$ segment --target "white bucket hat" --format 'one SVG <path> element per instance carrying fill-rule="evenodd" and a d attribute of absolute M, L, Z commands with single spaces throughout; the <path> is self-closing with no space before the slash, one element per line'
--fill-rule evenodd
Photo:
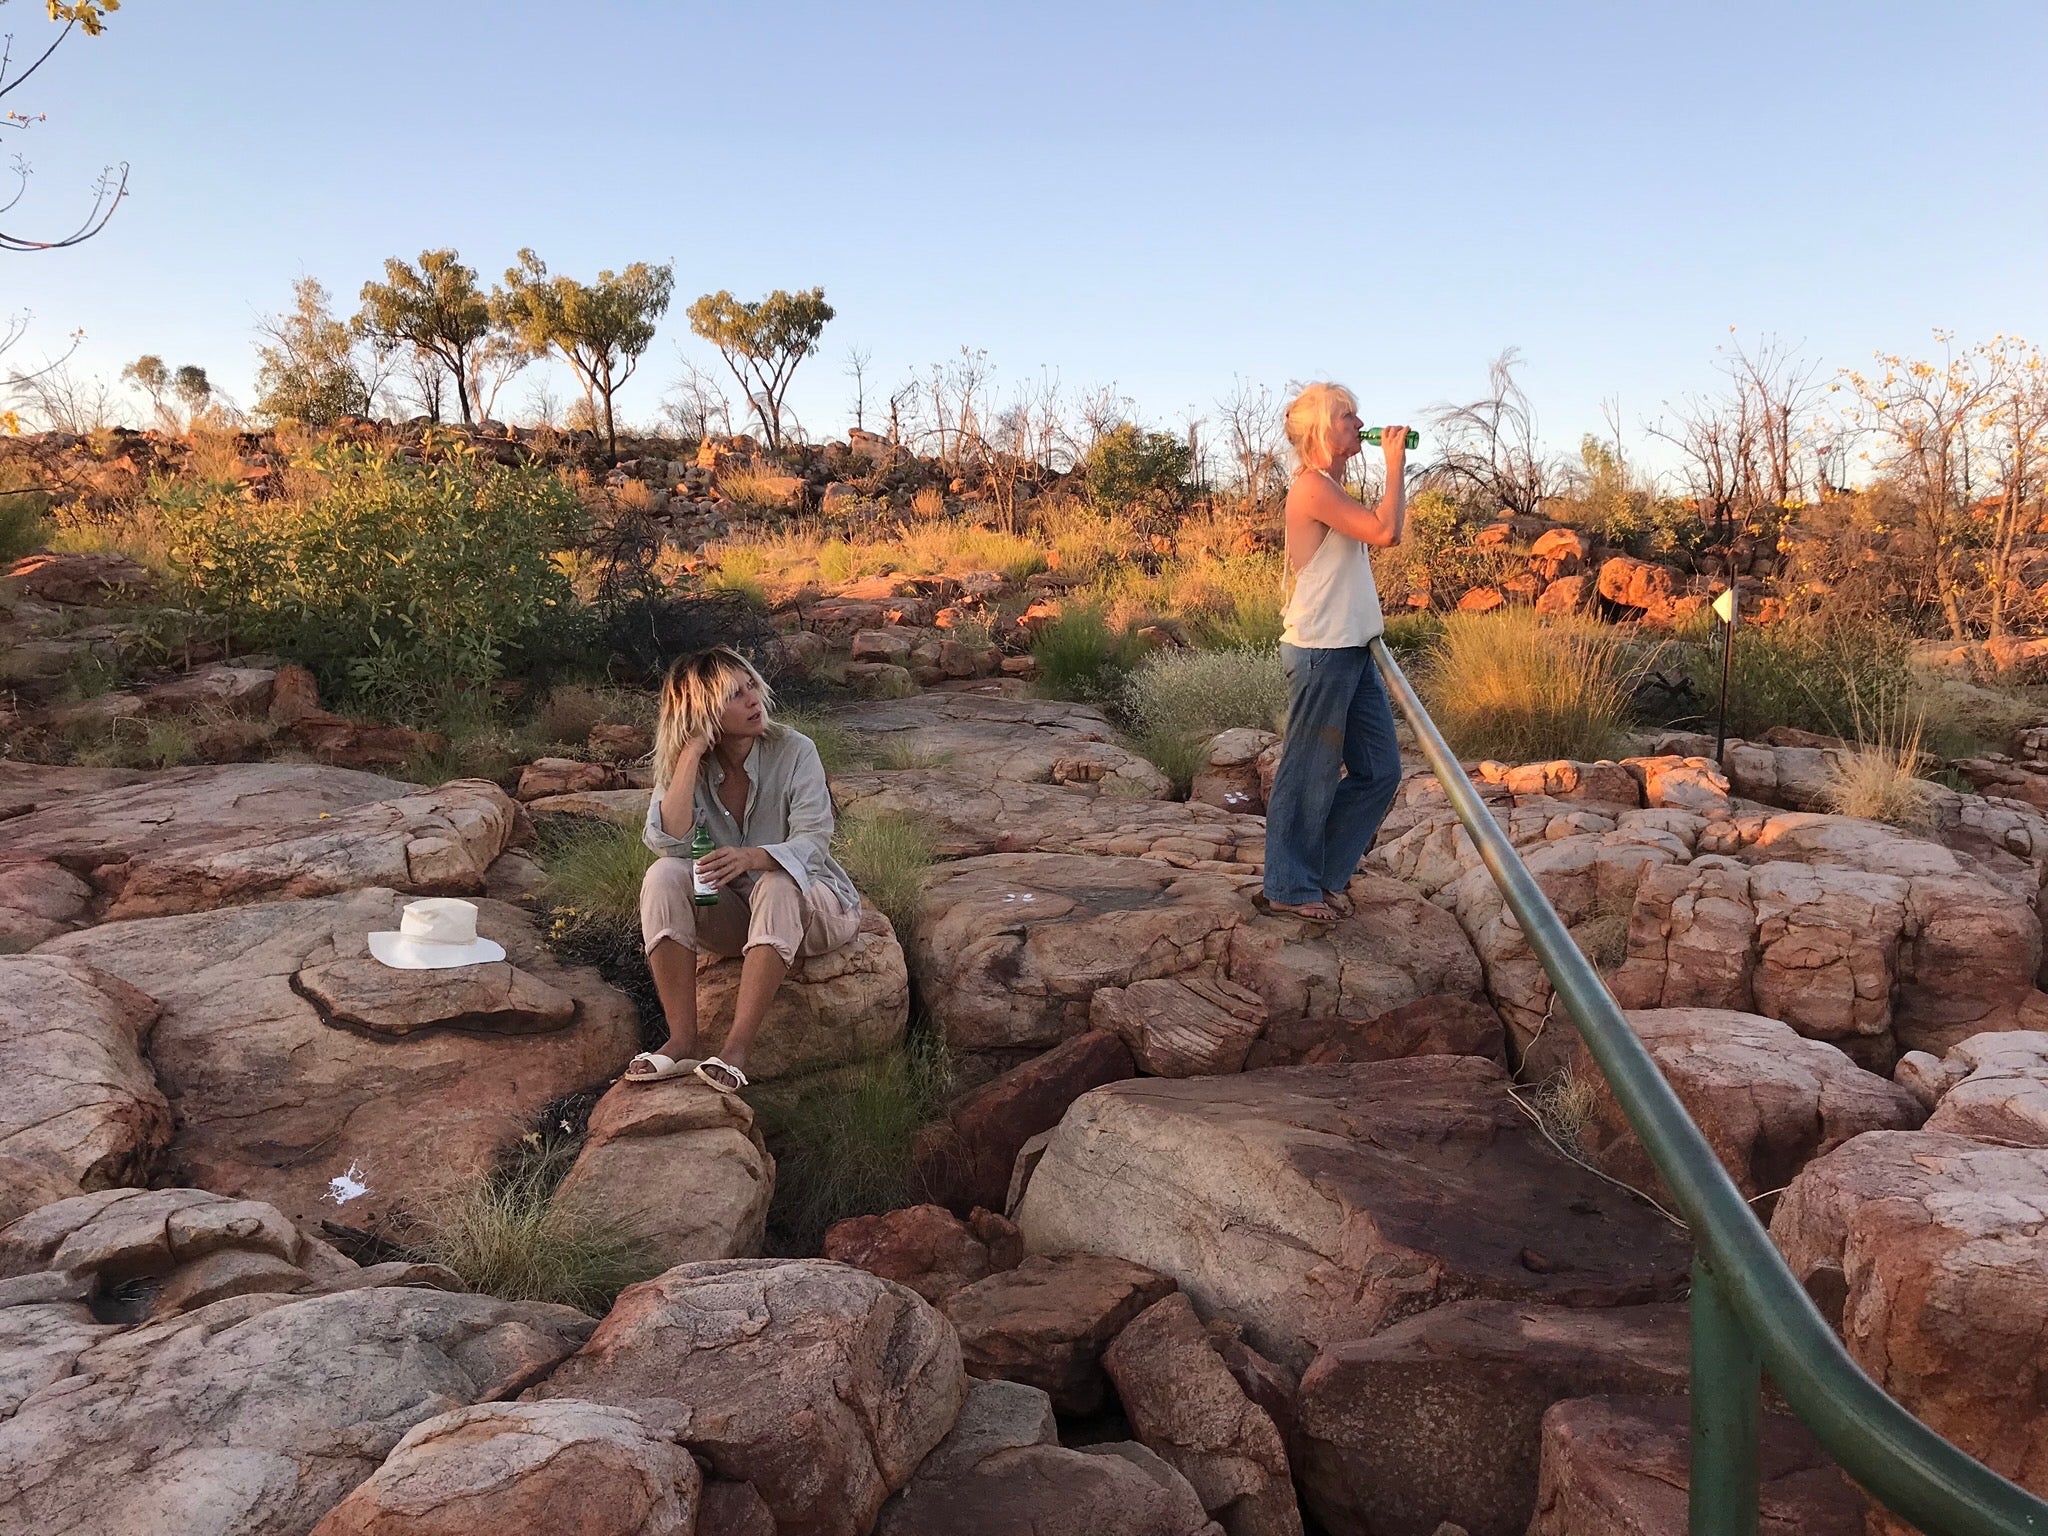
<path fill-rule="evenodd" d="M 476 929 L 477 907 L 471 902 L 455 898 L 427 898 L 408 902 L 403 909 L 399 930 L 371 932 L 366 940 L 373 957 L 389 967 L 408 969 L 441 969 L 504 960 L 506 951 L 495 941 L 478 937 Z"/>

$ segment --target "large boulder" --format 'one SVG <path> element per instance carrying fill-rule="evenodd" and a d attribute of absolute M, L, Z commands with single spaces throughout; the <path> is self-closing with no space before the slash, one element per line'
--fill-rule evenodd
<path fill-rule="evenodd" d="M 171 1135 L 171 1114 L 143 1052 L 159 1015 L 156 1003 L 136 988 L 75 959 L 46 955 L 0 956 L 0 1156 L 40 1163 L 87 1190 L 147 1181 Z"/>
<path fill-rule="evenodd" d="M 831 783 L 839 811 L 908 816 L 926 828 L 940 857 L 952 859 L 996 853 L 1085 853 L 1152 858 L 1185 869 L 1225 866 L 1240 872 L 1262 869 L 1266 823 L 1261 816 L 1203 803 L 1135 798 L 1111 785 L 1030 783 L 1005 778 L 987 779 L 960 767 L 841 773 Z"/>
<path fill-rule="evenodd" d="M 31 1394 L 0 1428 L 0 1528 L 94 1536 L 304 1536 L 321 1516 L 375 1470 L 412 1426 L 450 1408 L 515 1393 L 576 1348 L 594 1325 L 572 1309 L 422 1289 L 375 1287 L 315 1297 L 240 1296 L 99 1341 L 76 1356 L 70 1374 Z"/>
<path fill-rule="evenodd" d="M 581 1205 L 627 1224 L 651 1261 L 663 1268 L 694 1261 L 756 1256 L 761 1250 L 776 1170 L 746 1102 L 688 1077 L 650 1084 L 622 1081 L 605 1093 L 591 1113 L 584 1145 L 553 1197 L 556 1202 Z"/>
<path fill-rule="evenodd" d="M 1456 921 L 1396 881 L 1366 875 L 1353 882 L 1354 917 L 1321 927 L 1259 909 L 1255 878 L 1216 871 L 1182 871 L 1149 859 L 1011 853 L 964 860 L 937 868 L 922 894 L 911 963 L 932 1014 L 956 1049 L 973 1052 L 1044 1048 L 1126 1014 L 1122 989 L 1161 979 L 1186 987 L 1225 982 L 1262 1000 L 1268 1020 L 1336 1015 L 1366 1019 L 1426 995 L 1474 995 L 1482 982 L 1479 966 Z"/>
<path fill-rule="evenodd" d="M 1790 1025 L 1749 1013 L 1704 1008 L 1633 1010 L 1625 1016 L 1741 1191 L 1754 1200 L 1786 1187 L 1805 1164 L 1867 1130 L 1916 1129 L 1925 1113 L 1908 1091 L 1859 1067 L 1833 1046 L 1802 1038 Z M 1582 1075 L 1591 1086 L 1594 1102 L 1581 1146 L 1605 1172 L 1640 1189 L 1661 1186 L 1654 1168 L 1605 1077 L 1589 1066 Z"/>
<path fill-rule="evenodd" d="M 1279 1068 L 1227 1077 L 1172 1081 L 1137 1079 L 1096 1090 L 1079 1100 L 1052 1134 L 1016 1215 L 1033 1252 L 1089 1251 L 1123 1257 L 1172 1277 L 1204 1313 L 1236 1320 L 1259 1350 L 1298 1371 L 1331 1342 L 1369 1336 L 1409 1315 L 1452 1301 L 1483 1296 L 1594 1307 L 1666 1299 L 1682 1291 L 1689 1266 L 1683 1241 L 1663 1218 L 1607 1181 L 1558 1156 L 1513 1104 L 1502 1069 L 1479 1058 L 1438 1056 L 1346 1066 Z"/>
<path fill-rule="evenodd" d="M 909 1018 L 909 979 L 904 954 L 886 915 L 864 902 L 855 938 L 837 951 L 800 958 L 772 1000 L 747 1066 L 750 1078 L 762 1081 L 798 1076 L 887 1054 L 904 1042 Z M 706 1056 L 718 1052 L 730 1027 L 743 968 L 740 958 L 718 960 L 707 953 L 700 957 L 698 977 L 699 1048 Z"/>
<path fill-rule="evenodd" d="M 1689 1379 L 1689 1329 L 1685 1307 L 1673 1304 L 1609 1308 L 1573 1308 L 1494 1301 L 1469 1301 L 1435 1308 L 1368 1339 L 1343 1342 L 1324 1350 L 1302 1380 L 1294 1447 L 1305 1503 L 1316 1519 L 1335 1536 L 1431 1536 L 1446 1521 L 1476 1536 L 1521 1536 L 1536 1508 L 1542 1417 L 1561 1399 L 1610 1392 L 1685 1394 Z"/>
<path fill-rule="evenodd" d="M 1205 1507 L 1229 1536 L 1300 1536 L 1303 1529 L 1283 1440 L 1271 1416 L 1248 1397 L 1217 1352 L 1187 1297 L 1177 1292 L 1154 1304 L 1124 1327 L 1104 1354 L 1104 1366 L 1138 1438 L 1186 1477 Z"/>
<path fill-rule="evenodd" d="M 395 929 L 406 897 L 388 889 L 107 924 L 52 940 L 36 956 L 62 956 L 149 990 L 163 1010 L 150 1044 L 158 1079 L 177 1112 L 177 1129 L 166 1160 L 183 1183 L 275 1205 L 294 1221 L 315 1225 L 324 1214 L 373 1230 L 399 1214 L 418 1215 L 462 1182 L 479 1177 L 550 1101 L 617 1077 L 637 1045 L 638 1025 L 631 1005 L 588 968 L 563 966 L 548 953 L 529 914 L 490 900 L 479 903 L 478 929 L 508 951 L 503 965 L 575 1000 L 573 1021 L 547 1033 L 490 1033 L 469 1013 L 462 1028 L 434 1027 L 370 1034 L 330 1018 L 299 988 L 302 973 L 365 956 L 368 932 Z M 473 1003 L 476 984 L 459 969 L 390 973 L 411 982 L 420 1019 L 448 1020 L 450 991 Z"/>
<path fill-rule="evenodd" d="M 153 593 L 156 583 L 149 569 L 128 556 L 113 552 L 59 552 L 41 551 L 17 558 L 4 574 L 9 593 L 65 606 L 95 606 L 126 598 L 139 599 Z"/>
<path fill-rule="evenodd" d="M 1782 1198 L 1771 1222 L 1772 1235 L 1794 1272 L 1838 1327 L 1853 1358 L 1888 1392 L 1930 1427 L 2000 1473 L 2037 1493 L 2048 1492 L 2048 1443 L 2041 1434 L 2040 1402 L 2048 1388 L 2048 1367 L 2036 1343 L 2048 1325 L 2048 1149 L 2007 1146 L 1936 1132 L 1874 1132 L 1857 1138 L 1806 1168 Z"/>
<path fill-rule="evenodd" d="M 694 1459 L 671 1435 L 657 1432 L 624 1408 L 564 1400 L 540 1403 L 488 1403 L 452 1410 L 417 1425 L 403 1437 L 384 1464 L 315 1526 L 313 1536 L 503 1536 L 510 1531 L 583 1536 L 697 1536 L 703 1479 Z"/>
<path fill-rule="evenodd" d="M 1000 1074 L 954 1101 L 944 1118 L 920 1131 L 914 1147 L 915 1179 L 929 1198 L 961 1215 L 977 1207 L 1004 1210 L 1017 1156 L 1029 1139 L 1055 1127 L 1073 1101 L 1088 1090 L 1135 1074 L 1129 1049 L 1111 1031 L 1089 1030 Z"/>
<path fill-rule="evenodd" d="M 906 1286 L 937 1306 L 953 1293 L 995 1272 L 1015 1268 L 1022 1258 L 1021 1236 L 1007 1218 L 980 1208 L 965 1222 L 940 1206 L 924 1204 L 882 1214 L 845 1218 L 825 1230 L 822 1255 Z"/>
<path fill-rule="evenodd" d="M 586 1346 L 528 1394 L 534 1399 L 572 1398 L 633 1408 L 652 1428 L 672 1431 L 726 1480 L 751 1483 L 771 1508 L 782 1536 L 854 1536 L 870 1529 L 885 1499 L 903 1485 L 953 1425 L 967 1391 L 958 1342 L 945 1320 L 913 1292 L 855 1269 L 826 1262 L 761 1259 L 683 1265 L 625 1292 Z"/>
<path fill-rule="evenodd" d="M 1099 784 L 1144 798 L 1165 799 L 1171 795 L 1171 782 L 1156 766 L 1115 743 L 1116 733 L 1099 709 L 1061 701 L 1011 698 L 971 692 L 942 691 L 849 706 L 834 713 L 833 721 L 891 757 L 989 780 L 1006 779 L 1023 782 Z"/>
<path fill-rule="evenodd" d="M 379 886 L 421 894 L 473 894 L 483 891 L 485 869 L 523 829 L 517 806 L 497 786 L 481 780 L 459 780 L 430 791 L 353 770 L 296 764 L 263 763 L 180 769 L 157 775 L 142 785 L 68 796 L 13 820 L 1 862 L 41 858 L 61 864 L 91 884 L 110 919 L 196 912 L 226 905 Z"/>
<path fill-rule="evenodd" d="M 1527 1536 L 1685 1536 L 1689 1529 L 1690 1406 L 1681 1398 L 1595 1397 L 1558 1403 L 1544 1418 L 1540 1504 Z M 1762 1417 L 1758 1449 L 1758 1536 L 1863 1536 L 1865 1503 L 1811 1434 L 1790 1415 L 1769 1412 Z"/>
<path fill-rule="evenodd" d="M 940 1306 L 958 1334 L 963 1361 L 970 1376 L 1021 1381 L 1047 1391 L 1060 1412 L 1085 1416 L 1101 1408 L 1108 1386 L 1102 1367 L 1102 1351 L 1126 1324 L 1173 1289 L 1173 1282 L 1137 1264 L 1089 1253 L 1035 1256 L 950 1293 Z"/>
<path fill-rule="evenodd" d="M 27 860 L 0 866 L 0 955 L 25 951 L 46 940 L 89 922 L 93 892 L 86 882 L 51 860 Z"/>
<path fill-rule="evenodd" d="M 1072 1450 L 1060 1447 L 1051 1402 L 1039 1388 L 1003 1381 L 974 1381 L 953 1430 L 924 1460 L 907 1486 L 883 1507 L 875 1536 L 1162 1536 L 1217 1536 L 1192 1488 L 1156 1461 L 1144 1464 L 1123 1445 Z"/>
<path fill-rule="evenodd" d="M 1977 1035 L 1958 1044 L 1931 1068 L 1933 1109 L 1925 1129 L 2036 1147 L 2048 1147 L 2048 1031 L 2024 1030 Z M 1903 1080 L 1907 1063 L 1900 1062 Z"/>

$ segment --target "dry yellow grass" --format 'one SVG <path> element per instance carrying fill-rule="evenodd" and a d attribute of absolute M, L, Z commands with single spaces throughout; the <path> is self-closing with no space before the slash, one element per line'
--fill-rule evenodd
<path fill-rule="evenodd" d="M 1857 723 L 1858 744 L 1852 751 L 1836 754 L 1830 763 L 1825 793 L 1829 808 L 1838 814 L 1879 821 L 1911 830 L 1931 830 L 1934 818 L 1935 786 L 1917 776 L 1923 760 L 1924 719 L 1917 711 L 1863 717 L 1859 709 Z"/>

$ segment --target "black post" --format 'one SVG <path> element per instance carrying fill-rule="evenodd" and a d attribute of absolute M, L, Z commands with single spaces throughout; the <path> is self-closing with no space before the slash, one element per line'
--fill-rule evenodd
<path fill-rule="evenodd" d="M 1727 714 L 1732 668 L 1733 645 L 1736 620 L 1739 609 L 1739 597 L 1732 583 L 1728 591 L 1728 613 L 1724 628 L 1724 648 L 1719 709 L 1717 721 L 1716 766 L 1725 768 L 1725 745 L 1727 737 Z"/>

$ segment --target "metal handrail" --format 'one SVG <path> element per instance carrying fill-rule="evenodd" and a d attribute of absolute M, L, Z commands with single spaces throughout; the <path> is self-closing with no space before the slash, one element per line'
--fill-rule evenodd
<path fill-rule="evenodd" d="M 1508 839 L 1489 812 L 1383 641 L 1374 639 L 1369 651 L 1444 791 L 1581 1037 L 1688 1224 L 1695 1247 L 1693 1294 L 1691 1536 L 1755 1536 L 1758 1526 L 1759 1369 L 1767 1369 L 1788 1404 L 1844 1470 L 1889 1509 L 1932 1536 L 2048 1536 L 2048 1504 L 1981 1464 L 1915 1418 L 1857 1366 L 1797 1279 Z"/>

